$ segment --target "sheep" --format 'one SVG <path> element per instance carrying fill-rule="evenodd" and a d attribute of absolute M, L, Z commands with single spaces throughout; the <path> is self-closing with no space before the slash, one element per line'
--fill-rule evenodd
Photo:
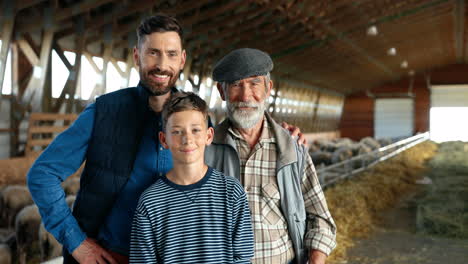
<path fill-rule="evenodd" d="M 11 264 L 12 262 L 12 253 L 10 247 L 6 244 L 0 244 L 0 263 L 5 264 Z"/>
<path fill-rule="evenodd" d="M 373 150 L 379 149 L 381 147 L 378 141 L 377 141 L 371 137 L 366 137 L 362 139 L 361 139 L 360 143 L 362 143 L 366 145 L 372 149 Z"/>
<path fill-rule="evenodd" d="M 16 217 L 15 223 L 16 239 L 18 254 L 19 264 L 25 264 L 28 253 L 32 251 L 37 248 L 38 236 L 41 219 L 37 205 L 29 205 L 24 208 L 20 211 Z"/>
<path fill-rule="evenodd" d="M 66 195 L 76 195 L 80 187 L 80 178 L 76 177 L 70 177 L 62 183 L 62 186 Z"/>
<path fill-rule="evenodd" d="M 323 139 L 318 139 L 313 143 L 316 145 L 320 148 L 320 150 L 328 152 L 334 152 L 334 151 L 336 148 L 335 143 L 329 140 Z"/>
<path fill-rule="evenodd" d="M 1 193 L 0 201 L 1 219 L 4 224 L 6 221 L 6 225 L 9 229 L 13 226 L 15 217 L 20 210 L 24 207 L 33 203 L 33 201 L 30 193 L 26 186 L 16 185 L 10 185 L 5 188 Z"/>
<path fill-rule="evenodd" d="M 333 153 L 331 157 L 331 160 L 333 164 L 338 163 L 345 160 L 349 159 L 353 156 L 353 152 L 351 148 L 349 147 L 340 147 L 334 152 Z"/>
<path fill-rule="evenodd" d="M 308 146 L 309 153 L 319 151 L 320 149 L 320 148 L 317 144 L 313 143 L 309 143 Z"/>
<path fill-rule="evenodd" d="M 45 261 L 62 255 L 62 245 L 57 241 L 53 235 L 46 230 L 43 223 L 41 223 L 38 234 L 39 243 L 40 251 L 41 261 Z"/>
<path fill-rule="evenodd" d="M 41 261 L 45 261 L 62 255 L 62 246 L 55 238 L 55 237 L 46 230 L 43 223 L 41 223 L 38 234 L 39 238 L 39 242 L 41 258 Z M 76 198 L 76 196 L 71 195 L 66 198 L 67 205 L 71 208 L 73 207 L 73 204 Z"/>
<path fill-rule="evenodd" d="M 331 164 L 331 153 L 326 152 L 322 151 L 318 151 L 310 153 L 310 155 L 313 161 L 314 165 L 318 166 L 322 164 L 325 164 L 326 166 Z"/>
<path fill-rule="evenodd" d="M 374 159 L 375 155 L 371 154 L 372 150 L 371 148 L 364 144 L 360 143 L 358 143 L 353 150 L 353 154 L 356 156 L 360 156 L 366 154 L 370 154 L 368 155 L 363 156 L 358 160 L 356 160 L 353 164 L 353 168 L 356 169 L 367 165 L 371 163 Z"/>
<path fill-rule="evenodd" d="M 336 138 L 338 139 L 334 139 L 335 144 L 337 148 L 345 147 L 349 147 L 353 145 L 355 142 L 350 139 L 350 138 Z"/>
<path fill-rule="evenodd" d="M 377 140 L 382 147 L 385 146 L 392 144 L 392 142 L 393 142 L 391 138 L 381 138 Z"/>
<path fill-rule="evenodd" d="M 69 209 L 73 209 L 73 206 L 76 199 L 76 196 L 74 195 L 69 195 L 66 197 L 66 201 L 67 205 L 71 208 Z"/>

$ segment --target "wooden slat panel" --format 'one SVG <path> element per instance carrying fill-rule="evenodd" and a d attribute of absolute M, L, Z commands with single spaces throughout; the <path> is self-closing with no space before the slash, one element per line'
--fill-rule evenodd
<path fill-rule="evenodd" d="M 61 120 L 72 121 L 76 119 L 78 115 L 74 114 L 65 114 L 45 113 L 32 113 L 30 117 L 30 120 L 37 121 L 52 121 Z"/>
<path fill-rule="evenodd" d="M 30 147 L 39 146 L 48 146 L 53 140 L 53 138 L 49 138 L 51 139 L 34 139 L 29 141 L 27 145 Z"/>
<path fill-rule="evenodd" d="M 33 134 L 42 133 L 58 133 L 62 132 L 68 128 L 68 126 L 39 126 L 35 127 L 30 127 L 29 129 L 29 133 Z"/>
<path fill-rule="evenodd" d="M 28 134 L 27 139 L 25 150 L 25 155 L 28 156 L 41 151 L 52 142 L 56 134 L 62 132 L 68 128 L 69 124 L 77 118 L 77 114 L 68 114 L 46 113 L 32 113 L 29 120 Z"/>

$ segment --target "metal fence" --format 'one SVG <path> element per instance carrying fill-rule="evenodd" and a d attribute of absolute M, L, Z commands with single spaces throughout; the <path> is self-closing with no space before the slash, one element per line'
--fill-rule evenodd
<path fill-rule="evenodd" d="M 352 157 L 352 158 L 329 166 L 317 169 L 317 174 L 322 187 L 324 188 L 342 179 L 352 176 L 396 155 L 403 151 L 427 140 L 430 138 L 428 131 L 399 141 L 375 150 L 371 152 Z"/>

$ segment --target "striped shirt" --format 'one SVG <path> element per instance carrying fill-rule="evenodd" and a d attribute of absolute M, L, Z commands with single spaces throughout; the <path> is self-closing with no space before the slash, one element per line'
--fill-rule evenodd
<path fill-rule="evenodd" d="M 165 177 L 161 178 L 145 191 L 140 198 L 134 217 L 131 237 L 130 252 L 130 263 L 207 263 L 249 263 L 253 255 L 253 236 L 249 209 L 244 190 L 238 181 L 232 177 L 227 177 L 210 167 L 203 179 L 193 185 L 179 185 L 170 181 Z"/>
<path fill-rule="evenodd" d="M 235 129 L 229 127 L 229 132 L 234 139 L 241 163 L 240 178 L 247 194 L 249 205 L 251 210 L 255 241 L 255 255 L 251 262 L 257 264 L 263 264 L 290 263 L 295 256 L 292 242 L 289 236 L 286 220 L 282 213 L 279 189 L 277 182 L 277 160 L 280 155 L 277 151 L 275 136 L 266 118 L 264 118 L 262 130 L 258 143 L 251 149 L 249 145 Z M 328 210 L 325 198 L 317 177 L 311 158 L 307 154 L 301 187 L 307 214 L 315 219 L 308 222 L 304 243 L 306 248 L 320 250 L 328 255 L 337 243 L 332 239 L 335 235 L 335 224 Z"/>

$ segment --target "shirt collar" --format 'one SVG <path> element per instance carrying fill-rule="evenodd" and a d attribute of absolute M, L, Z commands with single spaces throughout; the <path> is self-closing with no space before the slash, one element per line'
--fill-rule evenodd
<path fill-rule="evenodd" d="M 263 115 L 263 120 L 262 131 L 259 140 L 260 143 L 268 143 L 275 142 L 275 139 L 273 134 L 270 130 L 269 123 L 267 119 Z M 230 127 L 229 125 L 228 131 L 235 139 L 240 140 L 244 140 L 238 130 L 234 128 L 232 122 L 230 122 Z"/>

